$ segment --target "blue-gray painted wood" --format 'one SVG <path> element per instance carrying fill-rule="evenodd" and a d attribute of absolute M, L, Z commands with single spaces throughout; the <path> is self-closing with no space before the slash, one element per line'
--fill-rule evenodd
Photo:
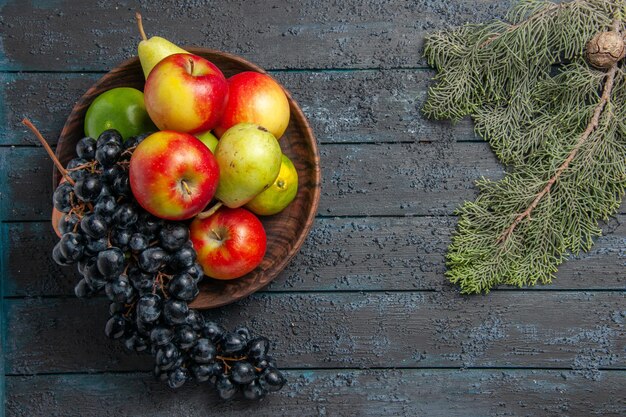
<path fill-rule="evenodd" d="M 622 417 L 626 408 L 623 372 L 599 372 L 592 380 L 575 371 L 504 370 L 316 370 L 314 371 L 287 371 L 291 389 L 270 395 L 260 403 L 243 401 L 219 402 L 207 386 L 189 386 L 173 393 L 148 374 L 63 375 L 25 377 L 9 377 L 7 383 L 9 389 L 7 409 L 10 416 L 42 417 L 71 415 L 109 417 L 133 416 L 168 417 L 175 416 L 196 417 L 212 415 L 224 417 L 250 415 L 261 417 L 290 416 L 359 416 L 381 417 L 386 416 L 471 417 L 504 416 L 580 417 L 585 416 Z"/>
<path fill-rule="evenodd" d="M 443 275 L 445 268 L 445 252 L 457 220 L 449 216 L 426 217 L 318 218 L 302 249 L 266 291 L 352 291 L 439 290 L 449 286 Z M 5 295 L 13 297 L 60 296 L 72 296 L 75 283 L 80 279 L 75 267 L 62 267 L 55 264 L 49 255 L 50 249 L 58 240 L 49 222 L 7 223 L 8 244 L 5 253 L 7 269 L 4 282 Z M 591 251 L 578 255 L 562 265 L 555 280 L 550 285 L 531 287 L 532 290 L 618 290 L 626 287 L 626 277 L 624 273 L 624 249 L 626 245 L 626 216 L 619 216 L 604 227 L 606 235 L 598 238 Z M 32 254 L 42 254 L 33 258 Z"/>
<path fill-rule="evenodd" d="M 486 143 L 441 143 L 387 144 L 333 144 L 321 145 L 322 185 L 319 214 L 325 216 L 396 216 L 419 215 L 450 215 L 463 202 L 476 196 L 475 181 L 482 177 L 498 179 L 503 176 L 504 168 L 499 164 Z M 0 147 L 0 158 L 5 160 L 5 173 L 9 180 L 6 188 L 0 198 L 8 204 L 3 220 L 20 221 L 49 220 L 52 193 L 51 176 L 52 164 L 42 147 Z M 620 208 L 619 213 L 626 213 L 626 202 Z"/>
<path fill-rule="evenodd" d="M 245 300 L 217 310 L 206 312 L 206 316 L 222 321 L 230 327 L 248 323 L 255 333 L 264 334 L 276 343 L 272 354 L 281 366 L 291 368 L 446 367 L 504 367 L 567 368 L 578 369 L 591 375 L 598 369 L 626 368 L 626 309 L 626 294 L 619 292 L 561 292 L 545 291 L 531 292 L 501 291 L 478 297 L 460 296 L 455 288 L 435 292 L 267 293 L 254 295 Z M 94 300 L 60 299 L 29 299 L 7 300 L 8 342 L 6 356 L 7 372 L 13 374 L 151 370 L 149 358 L 126 354 L 118 342 L 108 340 L 103 336 L 109 301 L 102 297 Z"/>
<path fill-rule="evenodd" d="M 456 289 L 445 283 L 443 257 L 456 220 L 451 214 L 461 201 L 475 197 L 474 180 L 483 175 L 498 179 L 504 171 L 466 120 L 456 125 L 425 120 L 419 112 L 431 73 L 418 53 L 427 32 L 468 21 L 478 22 L 503 15 L 511 1 L 310 1 L 183 2 L 39 0 L 30 2 L 0 1 L 0 190 L 2 228 L 0 269 L 3 297 L 3 359 L 6 363 L 6 414 L 10 416 L 113 416 L 280 415 L 577 416 L 626 414 L 626 383 L 624 215 L 610 221 L 593 251 L 561 266 L 556 284 L 531 290 L 495 291 L 488 296 L 460 297 Z M 134 53 L 138 38 L 133 20 L 134 10 L 143 11 L 148 34 L 165 36 L 178 43 L 211 47 L 234 52 L 271 70 L 292 92 L 307 114 L 321 143 L 324 180 L 320 216 L 303 249 L 277 281 L 263 293 L 212 314 L 230 324 L 245 323 L 275 340 L 275 355 L 288 371 L 290 386 L 260 403 L 220 403 L 205 387 L 191 386 L 174 393 L 143 371 L 150 369 L 149 359 L 127 354 L 101 334 L 107 312 L 104 298 L 80 302 L 70 295 L 76 274 L 52 265 L 48 256 L 54 240 L 49 229 L 51 164 L 18 120 L 30 116 L 53 144 L 75 100 L 104 72 Z"/>
<path fill-rule="evenodd" d="M 49 7 L 41 7 L 46 1 L 28 2 L 10 1 L 1 9 L 0 29 L 4 36 L 1 69 L 20 70 L 105 70 L 136 53 L 136 45 L 140 39 L 134 19 L 134 11 L 143 12 L 146 34 L 163 36 L 178 44 L 208 47 L 238 54 L 268 69 L 303 68 L 377 68 L 424 66 L 424 61 L 419 53 L 425 35 L 430 31 L 471 21 L 489 20 L 503 15 L 511 1 L 490 0 L 418 1 L 397 0 L 365 3 L 360 0 L 308 0 L 293 2 L 282 0 L 267 0 L 187 2 L 179 0 L 153 1 L 110 1 L 86 2 L 79 0 L 53 0 Z"/>
<path fill-rule="evenodd" d="M 503 169 L 497 162 L 486 143 L 451 143 L 384 144 L 329 144 L 320 146 L 322 173 L 322 187 L 319 214 L 327 216 L 414 215 L 434 215 L 451 214 L 458 205 L 467 199 L 473 199 L 477 193 L 473 183 L 482 176 L 498 179 L 503 175 Z M 13 148 L 0 148 L 0 154 L 5 153 L 7 175 L 11 179 L 2 197 L 11 202 L 5 215 L 7 220 L 48 220 L 49 216 L 52 188 L 50 179 L 52 164 L 42 147 L 17 147 Z"/>
<path fill-rule="evenodd" d="M 468 119 L 456 124 L 426 120 L 419 110 L 424 102 L 430 79 L 434 74 L 431 70 L 411 71 L 392 71 L 369 70 L 365 71 L 303 71 L 273 72 L 274 76 L 288 89 L 299 103 L 310 122 L 320 143 L 339 143 L 473 141 L 480 141 Z M 27 145 L 38 144 L 37 139 L 19 121 L 28 115 L 52 144 L 56 142 L 65 120 L 75 102 L 102 74 L 60 73 L 0 73 L 0 81 L 4 87 L 6 100 L 6 110 L 0 130 L 0 145 Z"/>

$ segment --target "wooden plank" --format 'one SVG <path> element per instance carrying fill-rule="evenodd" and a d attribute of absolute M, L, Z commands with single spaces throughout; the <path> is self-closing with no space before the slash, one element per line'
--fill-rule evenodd
<path fill-rule="evenodd" d="M 1 10 L 2 19 L 0 29 L 3 36 L 3 51 L 0 61 L 0 70 L 104 70 L 135 54 L 137 44 L 140 39 L 134 19 L 135 9 L 143 13 L 147 35 L 160 35 L 178 44 L 210 47 L 238 54 L 266 68 L 343 68 L 410 67 L 425 65 L 420 53 L 424 36 L 432 30 L 468 22 L 480 22 L 503 16 L 512 1 L 482 0 L 457 0 L 450 5 L 443 2 L 413 2 L 405 0 L 396 0 L 365 7 L 360 1 L 309 1 L 291 5 L 282 0 L 234 2 L 217 2 L 189 5 L 172 0 L 113 7 L 111 3 L 64 0 L 52 2 L 7 2 Z"/>
<path fill-rule="evenodd" d="M 7 416 L 47 417 L 51 415 L 65 415 L 70 409 L 72 415 L 88 416 L 206 416 L 209 409 L 212 414 L 225 417 L 243 415 L 251 412 L 256 416 L 328 415 L 333 416 L 423 416 L 438 417 L 531 416 L 622 416 L 626 406 L 626 399 L 623 387 L 625 372 L 599 372 L 596 379 L 588 379 L 575 372 L 515 370 L 359 370 L 348 371 L 316 370 L 285 372 L 291 384 L 281 391 L 270 395 L 259 403 L 242 401 L 223 402 L 205 385 L 188 385 L 174 392 L 147 374 L 60 375 L 26 377 L 7 377 Z"/>
<path fill-rule="evenodd" d="M 455 367 L 531 367 L 576 369 L 588 376 L 593 376 L 598 369 L 626 369 L 626 341 L 624 308 L 626 296 L 623 292 L 493 292 L 487 297 L 460 296 L 456 290 L 435 292 L 313 293 L 257 294 L 246 300 L 215 311 L 206 312 L 207 316 L 222 321 L 230 328 L 245 322 L 257 333 L 262 333 L 275 342 L 272 352 L 281 367 L 288 368 Z M 117 342 L 105 340 L 103 330 L 107 317 L 107 302 L 103 298 L 86 301 L 69 298 L 65 299 L 34 299 L 6 300 L 6 341 L 5 362 L 7 374 L 20 374 L 151 370 L 151 358 L 122 352 Z"/>
<path fill-rule="evenodd" d="M 281 275 L 268 287 L 266 291 L 408 290 L 425 290 L 446 288 L 448 284 L 443 275 L 445 270 L 444 255 L 456 221 L 454 217 L 436 217 L 362 218 L 321 218 L 317 220 L 304 246 Z M 74 267 L 60 267 L 53 262 L 49 254 L 57 239 L 48 222 L 6 223 L 8 242 L 5 257 L 6 273 L 4 281 L 4 296 L 45 296 L 72 295 L 74 285 L 80 279 Z M 591 251 L 563 264 L 553 285 L 533 287 L 537 290 L 574 289 L 623 289 L 626 283 L 624 275 L 624 249 L 626 245 L 626 216 L 620 216 L 604 228 L 609 235 L 601 237 Z"/>
<path fill-rule="evenodd" d="M 493 178 L 501 178 L 503 170 L 485 143 L 452 143 L 446 143 L 331 145 L 321 145 L 322 191 L 319 213 L 328 216 L 375 215 L 432 215 L 451 214 L 456 207 L 465 200 L 475 198 L 474 181 L 483 176 Z M 8 203 L 4 219 L 14 221 L 48 220 L 52 190 L 50 177 L 52 164 L 41 147 L 0 148 L 8 177 L 6 192 L 2 197 Z"/>
<path fill-rule="evenodd" d="M 322 188 L 319 214 L 327 216 L 394 216 L 417 215 L 449 215 L 463 202 L 476 196 L 475 181 L 482 177 L 497 179 L 503 177 L 503 169 L 485 143 L 446 142 L 442 143 L 388 144 L 350 144 L 324 145 L 320 147 L 322 173 Z M 48 220 L 52 194 L 51 179 L 52 163 L 41 147 L 9 147 L 0 149 L 0 162 L 5 169 L 7 183 L 1 196 L 6 206 L 3 220 L 20 221 Z M 618 212 L 626 214 L 626 202 Z"/>
<path fill-rule="evenodd" d="M 468 119 L 454 125 L 448 122 L 437 122 L 425 119 L 420 111 L 433 73 L 429 71 L 369 71 L 279 72 L 272 74 L 290 90 L 309 119 L 320 143 L 361 142 L 412 142 L 423 141 L 482 140 L 473 133 L 473 127 Z M 76 101 L 102 74 L 19 73 L 15 74 L 0 74 L 0 79 L 5 90 L 5 107 L 4 122 L 0 128 L 0 145 L 29 145 L 38 143 L 35 137 L 20 122 L 24 116 L 30 116 L 50 143 L 56 143 L 64 122 Z"/>
<path fill-rule="evenodd" d="M 38 128 L 51 145 L 56 144 L 64 123 L 75 103 L 102 74 L 60 74 L 33 73 L 29 74 L 0 74 L 1 87 L 4 100 L 3 124 L 0 128 L 0 145 L 27 145 L 40 144 L 35 137 L 20 121 L 27 116 Z"/>

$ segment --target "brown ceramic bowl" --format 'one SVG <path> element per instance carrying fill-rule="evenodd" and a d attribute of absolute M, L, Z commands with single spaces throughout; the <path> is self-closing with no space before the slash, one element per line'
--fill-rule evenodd
<path fill-rule="evenodd" d="M 269 284 L 285 267 L 290 260 L 299 250 L 311 228 L 318 208 L 321 178 L 318 152 L 316 140 L 305 116 L 297 104 L 285 90 L 290 103 L 291 119 L 287 130 L 279 142 L 283 151 L 293 162 L 299 174 L 299 191 L 294 201 L 283 211 L 277 215 L 261 218 L 265 228 L 268 242 L 266 254 L 260 266 L 250 273 L 241 278 L 229 281 L 214 280 L 207 277 L 202 281 L 199 295 L 191 305 L 196 308 L 207 309 L 222 306 L 243 298 Z M 83 122 L 86 111 L 91 102 L 101 93 L 115 87 L 132 87 L 142 90 L 145 81 L 138 58 L 134 57 L 120 64 L 100 79 L 80 98 L 66 121 L 57 145 L 56 154 L 65 166 L 75 155 L 75 144 L 84 136 Z M 237 56 L 213 50 L 201 48 L 187 48 L 190 52 L 202 56 L 217 65 L 227 78 L 242 71 L 253 71 L 266 73 L 263 69 Z M 60 173 L 54 168 L 52 185 L 56 186 L 60 179 Z"/>

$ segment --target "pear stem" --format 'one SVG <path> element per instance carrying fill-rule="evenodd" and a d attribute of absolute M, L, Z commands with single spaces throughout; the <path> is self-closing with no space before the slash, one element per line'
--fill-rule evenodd
<path fill-rule="evenodd" d="M 218 209 L 222 207 L 223 203 L 219 200 L 214 206 L 207 210 L 198 214 L 196 217 L 200 219 L 204 219 L 209 217 L 215 213 Z"/>
<path fill-rule="evenodd" d="M 135 15 L 138 26 L 139 31 L 141 36 L 143 40 L 147 40 L 148 39 L 144 30 L 142 22 L 142 17 L 140 13 L 136 11 Z"/>
<path fill-rule="evenodd" d="M 52 149 L 51 149 L 49 145 L 38 129 L 34 126 L 30 120 L 26 118 L 22 119 L 22 124 L 29 128 L 33 132 L 44 148 L 56 166 L 59 171 L 72 186 L 76 185 L 75 184 L 74 180 L 68 175 L 68 171 L 64 168 Z"/>

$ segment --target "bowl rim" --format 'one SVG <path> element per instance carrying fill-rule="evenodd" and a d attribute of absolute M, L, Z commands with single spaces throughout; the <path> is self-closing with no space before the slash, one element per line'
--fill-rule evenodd
<path fill-rule="evenodd" d="M 205 54 L 218 55 L 270 77 L 282 88 L 286 95 L 290 106 L 290 111 L 297 114 L 298 123 L 309 138 L 308 143 L 313 154 L 313 165 L 309 168 L 312 174 L 309 186 L 312 190 L 311 205 L 307 215 L 301 232 L 293 242 L 292 249 L 279 262 L 275 262 L 272 267 L 275 271 L 272 277 L 260 286 L 249 291 L 243 291 L 238 295 L 225 301 L 209 305 L 194 305 L 195 301 L 190 303 L 190 307 L 198 309 L 211 309 L 221 307 L 238 301 L 266 287 L 282 272 L 287 265 L 300 250 L 312 227 L 318 212 L 321 189 L 321 177 L 320 156 L 317 139 L 306 116 L 295 99 L 285 87 L 262 67 L 250 62 L 242 57 L 231 53 L 209 48 L 199 47 L 182 47 L 192 54 Z M 80 96 L 72 108 L 65 122 L 58 139 L 55 154 L 59 156 L 61 138 L 67 137 L 75 127 L 75 123 L 80 109 L 88 106 L 95 97 L 95 93 L 99 88 L 103 79 L 116 73 L 129 69 L 132 65 L 136 65 L 139 59 L 137 55 L 123 61 L 104 74 Z M 53 164 L 52 177 L 53 189 L 57 187 L 61 176 L 57 168 Z M 82 126 L 83 121 L 79 121 Z"/>

